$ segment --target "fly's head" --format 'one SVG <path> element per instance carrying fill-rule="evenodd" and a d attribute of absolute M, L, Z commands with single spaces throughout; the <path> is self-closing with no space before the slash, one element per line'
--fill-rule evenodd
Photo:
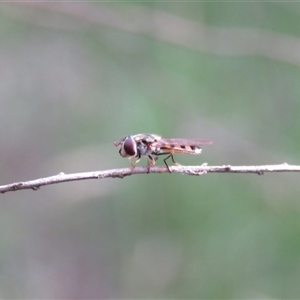
<path fill-rule="evenodd" d="M 115 146 L 120 147 L 119 152 L 122 157 L 133 157 L 138 156 L 138 153 L 137 144 L 133 137 L 129 135 L 130 136 L 125 136 L 121 141 L 117 142 L 114 143 Z"/>

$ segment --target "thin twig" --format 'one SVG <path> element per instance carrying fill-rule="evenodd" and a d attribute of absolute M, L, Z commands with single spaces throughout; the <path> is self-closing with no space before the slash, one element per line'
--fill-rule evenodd
<path fill-rule="evenodd" d="M 133 171 L 131 168 L 115 169 L 101 171 L 78 173 L 68 174 L 60 173 L 57 175 L 52 176 L 29 181 L 19 182 L 9 184 L 0 186 L 0 193 L 25 189 L 37 190 L 42 186 L 64 182 L 91 179 L 118 178 L 123 178 L 127 176 L 139 174 L 155 173 L 169 173 L 167 167 L 152 166 L 149 171 L 147 166 L 143 167 L 136 167 Z M 266 172 L 300 172 L 300 166 L 296 165 L 289 165 L 286 163 L 275 165 L 249 166 L 233 166 L 229 165 L 217 166 L 209 166 L 205 164 L 198 166 L 170 166 L 171 173 L 178 173 L 197 176 L 209 173 L 252 173 L 262 175 Z"/>

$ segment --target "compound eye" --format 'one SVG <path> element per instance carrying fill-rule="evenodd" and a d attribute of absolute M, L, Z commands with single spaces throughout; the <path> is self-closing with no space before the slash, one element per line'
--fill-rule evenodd
<path fill-rule="evenodd" d="M 135 156 L 137 154 L 136 143 L 132 137 L 130 136 L 128 136 L 125 140 L 123 145 L 123 149 L 127 157 L 128 156 Z M 123 157 L 122 153 L 121 154 Z"/>

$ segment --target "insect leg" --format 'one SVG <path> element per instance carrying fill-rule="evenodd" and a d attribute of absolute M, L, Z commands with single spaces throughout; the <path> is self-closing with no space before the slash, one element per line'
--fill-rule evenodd
<path fill-rule="evenodd" d="M 130 157 L 129 160 L 132 168 L 132 172 L 133 171 L 137 164 L 140 160 L 141 159 L 141 155 L 139 153 L 137 156 L 138 159 L 133 163 L 131 163 L 131 159 L 134 157 Z"/>
<path fill-rule="evenodd" d="M 150 155 L 148 155 L 148 172 L 147 173 L 151 172 L 150 171 L 150 167 L 155 165 L 157 158 L 158 157 L 154 158 Z"/>
<path fill-rule="evenodd" d="M 173 155 L 171 154 L 168 156 L 163 160 L 170 174 L 171 172 L 171 171 L 166 161 L 168 158 L 172 157 L 172 161 L 174 162 L 173 157 Z"/>
<path fill-rule="evenodd" d="M 173 163 L 178 166 L 179 165 L 180 167 L 180 164 L 174 160 L 173 153 L 172 154 L 171 153 L 169 157 L 171 157 Z"/>
<path fill-rule="evenodd" d="M 169 172 L 171 173 L 170 169 L 166 161 L 168 159 L 171 157 L 172 161 L 175 165 L 181 165 L 179 163 L 174 160 L 174 158 L 173 153 L 175 152 L 172 152 L 168 155 L 170 156 L 167 156 L 164 160 L 164 162 L 167 167 Z"/>
<path fill-rule="evenodd" d="M 178 163 L 174 161 L 173 154 L 174 153 L 156 153 L 154 154 L 158 156 L 163 155 L 169 155 L 163 160 L 170 174 L 171 172 L 171 171 L 166 161 L 168 159 L 171 157 L 173 162 L 173 163 L 178 164 Z M 157 160 L 158 157 L 157 156 L 155 160 Z"/>

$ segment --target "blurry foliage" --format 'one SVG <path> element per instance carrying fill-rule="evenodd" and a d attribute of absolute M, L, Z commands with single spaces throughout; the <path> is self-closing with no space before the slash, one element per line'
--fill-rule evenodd
<path fill-rule="evenodd" d="M 146 132 L 161 134 L 166 137 L 201 138 L 213 140 L 213 145 L 205 148 L 201 156 L 176 156 L 181 164 L 213 164 L 252 165 L 284 162 L 298 164 L 300 118 L 299 113 L 300 85 L 299 55 L 300 4 L 263 2 L 249 3 L 170 3 L 166 2 L 128 3 L 30 3 L 0 4 L 0 91 L 1 95 L 0 124 L 0 178 L 2 184 L 48 176 L 63 172 L 80 172 L 128 166 L 128 161 L 120 157 L 112 143 L 125 135 Z M 6 298 L 298 298 L 300 273 L 300 214 L 298 174 L 277 173 L 262 176 L 215 174 L 196 178 L 171 174 L 135 176 L 131 178 L 69 183 L 45 187 L 36 192 L 24 191 L 1 195 L 0 232 L 0 297 Z M 223 41 L 223 33 L 234 39 Z M 251 51 L 244 45 L 245 41 L 251 45 Z"/>

